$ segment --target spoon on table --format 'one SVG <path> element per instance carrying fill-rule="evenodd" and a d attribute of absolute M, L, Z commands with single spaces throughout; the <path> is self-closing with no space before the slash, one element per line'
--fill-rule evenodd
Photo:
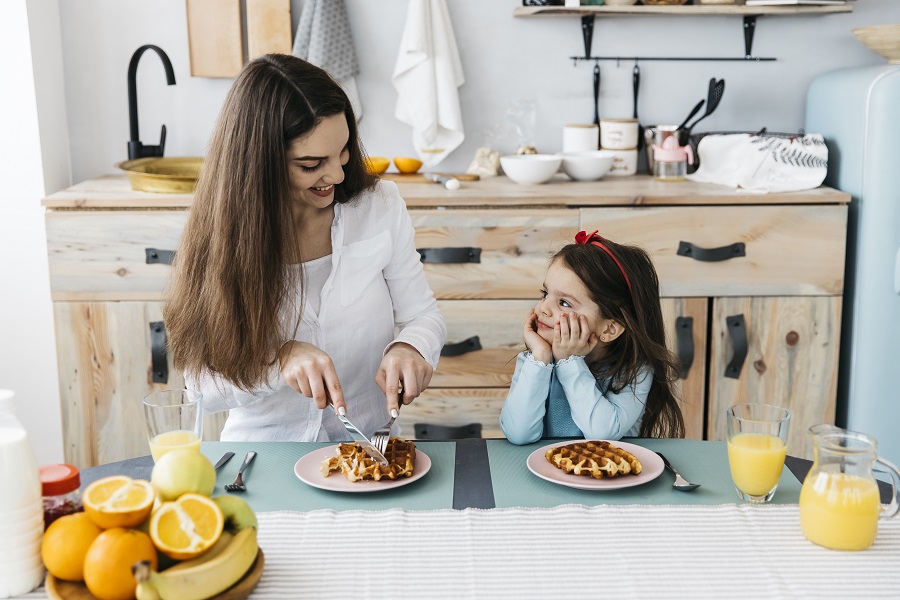
<path fill-rule="evenodd" d="M 673 488 L 680 491 L 691 491 L 701 486 L 698 484 L 690 483 L 680 475 L 669 462 L 665 456 L 659 452 L 655 452 L 662 459 L 665 466 L 667 468 L 675 475 L 675 480 L 673 484 Z"/>

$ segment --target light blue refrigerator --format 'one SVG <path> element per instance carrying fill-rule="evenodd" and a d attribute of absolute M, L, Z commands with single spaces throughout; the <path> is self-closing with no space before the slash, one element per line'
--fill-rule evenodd
<path fill-rule="evenodd" d="M 900 65 L 835 70 L 816 77 L 807 92 L 806 132 L 823 134 L 829 150 L 829 166 L 825 184 L 852 194 L 849 217 L 847 266 L 842 324 L 837 413 L 837 425 L 872 435 L 878 440 L 879 455 L 895 464 L 900 464 Z"/>

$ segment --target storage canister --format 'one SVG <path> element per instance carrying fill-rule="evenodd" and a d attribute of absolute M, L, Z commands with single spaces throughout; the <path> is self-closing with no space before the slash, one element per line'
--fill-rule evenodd
<path fill-rule="evenodd" d="M 40 470 L 43 498 L 44 524 L 45 529 L 55 520 L 66 515 L 82 511 L 83 507 L 80 491 L 80 474 L 78 468 L 72 465 L 63 464 L 41 466 Z"/>
<path fill-rule="evenodd" d="M 675 135 L 664 138 L 662 145 L 653 145 L 654 157 L 653 174 L 656 179 L 662 181 L 683 181 L 687 173 L 687 165 L 695 162 L 691 145 L 680 146 Z"/>

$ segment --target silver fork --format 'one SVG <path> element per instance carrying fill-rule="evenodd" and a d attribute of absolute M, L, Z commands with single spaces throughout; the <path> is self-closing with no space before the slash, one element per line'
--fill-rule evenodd
<path fill-rule="evenodd" d="M 397 409 L 392 409 L 391 414 L 391 418 L 387 424 L 375 430 L 371 437 L 372 444 L 383 454 L 386 452 L 390 436 L 392 426 L 398 416 L 398 412 Z"/>
<path fill-rule="evenodd" d="M 230 484 L 225 485 L 224 489 L 229 492 L 246 492 L 246 486 L 243 481 L 242 475 L 245 470 L 252 462 L 255 458 L 257 453 L 253 451 L 247 453 L 234 481 Z"/>

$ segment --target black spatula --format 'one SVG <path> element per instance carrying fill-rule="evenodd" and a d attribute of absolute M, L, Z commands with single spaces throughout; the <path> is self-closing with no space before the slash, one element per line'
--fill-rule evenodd
<path fill-rule="evenodd" d="M 706 103 L 706 108 L 704 114 L 687 127 L 686 138 L 689 138 L 694 127 L 701 121 L 712 114 L 719 104 L 724 93 L 725 83 L 725 79 L 719 80 L 712 78 L 709 83 L 708 96 Z"/>

